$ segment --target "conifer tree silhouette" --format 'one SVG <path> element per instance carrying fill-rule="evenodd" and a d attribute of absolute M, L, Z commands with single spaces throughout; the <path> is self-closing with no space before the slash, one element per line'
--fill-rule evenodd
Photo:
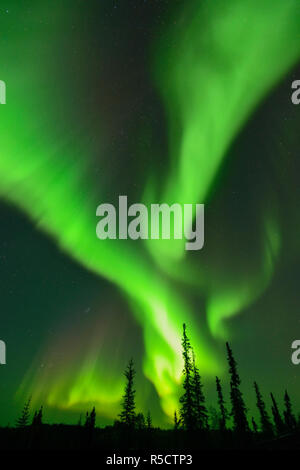
<path fill-rule="evenodd" d="M 209 426 L 210 430 L 218 430 L 222 429 L 220 427 L 221 419 L 220 414 L 214 406 L 209 406 L 208 411 L 209 421 L 210 425 Z"/>
<path fill-rule="evenodd" d="M 21 428 L 23 428 L 27 426 L 29 421 L 30 414 L 30 410 L 31 396 L 25 404 L 22 411 L 21 416 L 17 419 L 16 423 L 16 427 Z"/>
<path fill-rule="evenodd" d="M 256 434 L 258 433 L 258 428 L 254 418 L 253 416 L 252 419 L 253 432 Z"/>
<path fill-rule="evenodd" d="M 221 417 L 220 418 L 220 430 L 224 431 L 225 429 L 226 431 L 226 423 L 228 416 L 228 412 L 225 406 L 225 400 L 224 400 L 222 388 L 220 379 L 216 376 L 216 386 L 218 398 L 218 403 Z"/>
<path fill-rule="evenodd" d="M 136 429 L 142 430 L 140 429 L 145 429 L 146 426 L 144 414 L 141 412 L 137 414 L 136 413 L 135 420 L 135 425 Z"/>
<path fill-rule="evenodd" d="M 90 422 L 89 424 L 90 428 L 94 428 L 95 427 L 96 419 L 96 413 L 95 408 L 94 406 L 90 414 Z"/>
<path fill-rule="evenodd" d="M 203 391 L 203 386 L 199 372 L 199 371 L 196 365 L 194 351 L 192 354 L 192 381 L 193 397 L 193 401 L 195 417 L 195 427 L 200 430 L 209 429 L 208 420 L 208 414 L 207 409 L 205 403 L 205 397 Z"/>
<path fill-rule="evenodd" d="M 41 406 L 39 410 L 40 411 L 35 411 L 34 416 L 32 422 L 32 426 L 38 426 L 42 425 L 43 410 L 43 406 Z"/>
<path fill-rule="evenodd" d="M 124 373 L 127 380 L 123 397 L 122 410 L 119 416 L 122 423 L 128 426 L 134 426 L 135 416 L 135 396 L 134 381 L 135 373 L 133 360 L 131 359 Z"/>
<path fill-rule="evenodd" d="M 193 366 L 191 356 L 191 345 L 186 333 L 186 326 L 187 325 L 183 324 L 182 351 L 184 363 L 184 367 L 183 371 L 184 379 L 183 384 L 184 392 L 180 399 L 181 406 L 180 411 L 180 415 L 182 426 L 187 430 L 191 430 L 195 429 L 196 422 L 194 409 L 193 392 Z"/>
<path fill-rule="evenodd" d="M 273 436 L 273 428 L 270 417 L 269 416 L 266 410 L 266 406 L 261 393 L 260 392 L 258 385 L 255 381 L 254 385 L 256 396 L 256 404 L 259 411 L 260 417 L 260 424 L 262 433 L 266 436 L 269 437 Z"/>
<path fill-rule="evenodd" d="M 294 430 L 296 427 L 296 419 L 292 411 L 292 407 L 290 398 L 286 389 L 284 396 L 285 409 L 284 412 L 284 419 L 287 429 L 290 431 Z"/>
<path fill-rule="evenodd" d="M 152 429 L 152 419 L 150 411 L 148 411 L 146 421 L 147 429 Z"/>
<path fill-rule="evenodd" d="M 272 412 L 276 430 L 277 434 L 280 435 L 283 433 L 284 433 L 285 428 L 284 423 L 280 414 L 277 403 L 272 393 L 270 393 L 271 398 L 272 402 Z"/>
<path fill-rule="evenodd" d="M 178 430 L 180 426 L 180 420 L 178 419 L 176 410 L 175 409 L 174 416 L 174 430 Z"/>
<path fill-rule="evenodd" d="M 85 427 L 90 429 L 94 429 L 96 421 L 96 413 L 95 408 L 94 406 L 90 414 L 87 411 L 86 416 Z"/>
<path fill-rule="evenodd" d="M 37 417 L 38 412 L 36 411 L 35 410 L 32 422 L 32 426 L 35 426 L 36 425 Z"/>
<path fill-rule="evenodd" d="M 236 430 L 239 434 L 243 434 L 249 431 L 249 427 L 246 415 L 247 411 L 240 388 L 241 381 L 237 369 L 237 364 L 233 356 L 233 354 L 228 342 L 226 343 L 227 353 L 227 358 L 229 366 L 230 380 L 230 395 L 232 408 L 231 413 L 233 417 L 233 426 L 235 432 Z"/>

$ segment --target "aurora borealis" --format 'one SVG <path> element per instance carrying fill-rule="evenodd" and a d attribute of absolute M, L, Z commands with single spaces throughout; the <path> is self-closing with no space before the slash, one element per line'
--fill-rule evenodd
<path fill-rule="evenodd" d="M 138 372 L 138 406 L 153 409 L 157 422 L 167 421 L 176 408 L 182 366 L 180 340 L 182 322 L 188 324 L 199 367 L 209 391 L 211 379 L 226 372 L 223 349 L 225 340 L 236 341 L 245 374 L 257 374 L 277 390 L 273 365 L 293 389 L 298 371 L 289 362 L 289 349 L 296 333 L 299 300 L 296 280 L 299 275 L 299 230 L 298 137 L 299 113 L 289 100 L 290 86 L 300 59 L 300 9 L 298 0 L 191 0 L 183 2 L 90 1 L 12 2 L 1 12 L 0 77 L 7 85 L 7 104 L 0 108 L 1 147 L 0 170 L 0 193 L 5 230 L 1 233 L 2 291 L 1 339 L 7 340 L 7 366 L 1 368 L 4 401 L 14 405 L 0 417 L 4 424 L 14 418 L 14 409 L 31 394 L 35 403 L 44 403 L 50 417 L 58 415 L 69 421 L 95 404 L 100 419 L 113 420 L 117 415 L 123 387 L 122 372 L 128 359 L 134 355 Z M 205 247 L 198 253 L 187 253 L 181 240 L 98 240 L 96 236 L 96 207 L 102 202 L 116 202 L 120 194 L 126 194 L 131 202 L 196 204 L 205 203 Z"/>

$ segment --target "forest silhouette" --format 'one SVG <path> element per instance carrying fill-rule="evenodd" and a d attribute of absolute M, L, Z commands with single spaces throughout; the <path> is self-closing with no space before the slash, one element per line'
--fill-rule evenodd
<path fill-rule="evenodd" d="M 87 412 L 83 421 L 81 414 L 77 425 L 53 424 L 45 424 L 43 417 L 44 411 L 42 406 L 31 415 L 31 396 L 26 402 L 21 413 L 13 427 L 0 427 L 0 448 L 7 450 L 40 450 L 98 450 L 104 452 L 117 450 L 146 451 L 172 451 L 231 450 L 288 450 L 300 448 L 300 415 L 296 419 L 289 393 L 285 390 L 283 398 L 284 408 L 280 409 L 273 393 L 270 393 L 271 413 L 267 410 L 266 403 L 257 382 L 253 382 L 253 390 L 255 394 L 258 420 L 249 414 L 241 389 L 241 381 L 236 361 L 231 347 L 227 341 L 226 346 L 230 391 L 228 401 L 224 396 L 223 385 L 219 377 L 216 377 L 216 408 L 207 408 L 202 379 L 192 345 L 188 336 L 186 325 L 184 323 L 181 342 L 183 359 L 182 390 L 177 409 L 174 410 L 173 429 L 162 429 L 153 426 L 151 412 L 144 413 L 136 409 L 135 371 L 133 358 L 130 360 L 124 372 L 125 384 L 119 415 L 112 425 L 101 428 L 96 426 L 96 409 Z"/>

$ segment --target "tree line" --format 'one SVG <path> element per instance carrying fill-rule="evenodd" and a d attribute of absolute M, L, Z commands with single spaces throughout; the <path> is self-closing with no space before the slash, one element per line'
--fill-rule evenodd
<path fill-rule="evenodd" d="M 175 431 L 182 430 L 193 432 L 198 431 L 208 433 L 213 430 L 217 430 L 222 433 L 231 432 L 235 433 L 239 436 L 258 435 L 268 439 L 294 432 L 300 427 L 300 422 L 296 418 L 293 411 L 291 400 L 286 390 L 284 394 L 284 408 L 282 413 L 273 394 L 270 393 L 271 405 L 271 414 L 269 414 L 262 394 L 256 381 L 253 383 L 259 419 L 258 424 L 253 417 L 248 418 L 248 411 L 241 389 L 241 381 L 236 361 L 229 343 L 226 343 L 226 350 L 229 376 L 230 394 L 228 404 L 224 397 L 223 386 L 219 377 L 216 377 L 216 388 L 217 408 L 208 409 L 204 392 L 202 378 L 198 368 L 194 351 L 187 333 L 187 326 L 183 323 L 182 342 L 181 340 L 183 361 L 182 393 L 178 405 L 178 410 L 174 410 L 174 419 L 173 426 Z M 131 429 L 153 429 L 151 414 L 149 410 L 145 418 L 144 413 L 136 411 L 135 369 L 133 360 L 131 358 L 124 372 L 125 384 L 120 413 L 114 424 L 115 427 L 121 427 Z M 35 428 L 43 424 L 43 407 L 35 411 L 32 421 L 30 423 L 30 411 L 31 397 L 25 404 L 21 414 L 16 423 L 16 428 L 24 428 L 30 425 Z M 77 425 L 91 430 L 95 428 L 96 422 L 96 411 L 94 406 L 91 412 L 87 412 L 83 424 L 81 415 Z"/>
<path fill-rule="evenodd" d="M 208 431 L 213 428 L 224 432 L 229 429 L 241 436 L 250 433 L 259 433 L 267 438 L 278 436 L 295 431 L 300 425 L 293 412 L 291 400 L 287 390 L 284 394 L 284 409 L 282 415 L 272 392 L 270 393 L 271 403 L 271 417 L 268 412 L 263 396 L 256 381 L 253 383 L 259 419 L 257 424 L 253 416 L 249 422 L 248 411 L 241 389 L 241 381 L 233 351 L 227 341 L 226 348 L 230 385 L 230 398 L 228 407 L 224 397 L 222 384 L 220 378 L 216 376 L 216 391 L 218 412 L 213 408 L 210 412 L 207 407 L 201 375 L 197 366 L 195 354 L 188 336 L 186 327 L 184 323 L 182 336 L 183 374 L 182 386 L 183 392 L 179 400 L 179 409 L 174 411 L 174 430 L 183 429 L 189 431 Z M 136 414 L 134 379 L 135 373 L 133 361 L 131 359 L 125 371 L 126 383 L 122 404 L 122 410 L 119 416 L 120 422 L 129 427 L 140 425 L 141 419 L 141 413 Z M 150 414 L 148 413 L 147 426 L 151 421 Z"/>

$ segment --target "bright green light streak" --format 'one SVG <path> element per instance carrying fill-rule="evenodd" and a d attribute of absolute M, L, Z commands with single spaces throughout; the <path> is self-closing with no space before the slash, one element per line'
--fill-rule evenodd
<path fill-rule="evenodd" d="M 26 212 L 39 228 L 53 237 L 59 247 L 88 269 L 112 281 L 122 289 L 133 304 L 133 312 L 144 329 L 145 349 L 144 372 L 155 385 L 161 397 L 164 410 L 172 415 L 181 367 L 180 332 L 183 321 L 191 325 L 192 339 L 202 373 L 216 374 L 218 364 L 203 334 L 198 331 L 190 309 L 170 282 L 149 264 L 146 257 L 137 251 L 134 242 L 108 241 L 100 242 L 95 235 L 97 200 L 93 190 L 94 181 L 89 161 L 90 150 L 69 128 L 69 134 L 57 133 L 57 129 L 65 128 L 65 117 L 57 112 L 56 107 L 61 97 L 59 83 L 49 91 L 44 87 L 49 81 L 47 55 L 30 34 L 27 42 L 16 40 L 18 67 L 2 44 L 0 53 L 6 65 L 7 105 L 1 108 L 0 121 L 1 134 L 0 195 Z M 187 15 L 181 33 L 175 33 L 174 46 L 170 50 L 170 40 L 166 39 L 167 51 L 160 58 L 157 73 L 159 85 L 163 92 L 170 121 L 170 169 L 161 200 L 168 203 L 189 203 L 204 202 L 231 142 L 256 106 L 296 61 L 300 52 L 298 2 L 294 0 L 263 0 L 193 2 L 193 12 Z M 49 402 L 63 405 L 83 399 L 83 395 L 92 401 L 95 397 L 93 366 L 89 360 L 81 367 L 68 395 L 67 403 L 60 395 L 59 388 L 49 391 Z M 182 242 L 160 241 L 147 244 L 154 257 L 162 265 L 183 256 Z M 240 306 L 239 300 L 227 308 L 227 294 L 209 300 L 209 325 L 215 334 L 221 319 Z M 102 382 L 100 398 L 109 400 L 109 386 Z M 245 298 L 248 303 L 253 295 L 251 287 Z M 236 289 L 230 297 L 238 296 Z M 36 47 L 32 56 L 32 43 Z"/>
<path fill-rule="evenodd" d="M 170 168 L 165 186 L 160 198 L 165 203 L 204 203 L 206 199 L 231 143 L 256 107 L 295 63 L 300 56 L 300 18 L 298 0 L 289 0 L 284 2 L 280 0 L 216 0 L 209 2 L 204 0 L 191 2 L 189 14 L 178 12 L 176 18 L 177 26 L 172 25 L 161 44 L 161 52 L 156 63 L 156 79 L 167 108 L 170 126 L 169 138 L 170 144 Z M 146 243 L 154 257 L 161 266 L 168 266 L 168 258 L 181 259 L 184 255 L 184 243 L 180 240 L 171 242 L 163 241 Z M 152 199 L 158 196 L 151 191 Z"/>

